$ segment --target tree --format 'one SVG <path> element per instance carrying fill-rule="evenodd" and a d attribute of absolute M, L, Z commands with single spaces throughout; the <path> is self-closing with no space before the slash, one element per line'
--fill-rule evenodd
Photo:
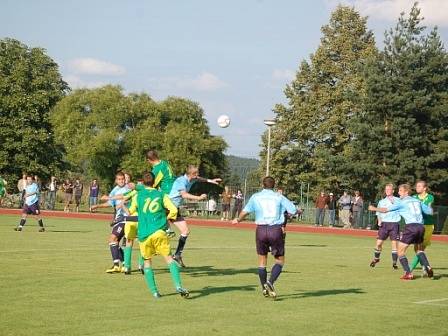
<path fill-rule="evenodd" d="M 422 20 L 418 6 L 414 4 L 408 17 L 401 15 L 395 28 L 386 32 L 384 50 L 367 64 L 365 71 L 367 94 L 364 100 L 365 111 L 360 112 L 351 129 L 356 135 L 352 148 L 351 157 L 347 162 L 357 162 L 351 165 L 359 185 L 379 187 L 371 193 L 379 192 L 386 182 L 403 183 L 414 183 L 418 178 L 427 180 L 434 191 L 446 195 L 448 191 L 448 132 L 446 128 L 448 120 L 448 57 L 436 29 L 425 35 L 425 27 L 421 24 Z"/>
<path fill-rule="evenodd" d="M 69 88 L 60 75 L 58 66 L 46 53 L 43 48 L 31 48 L 14 39 L 7 38 L 0 41 L 0 174 L 6 178 L 13 185 L 22 172 L 30 172 L 46 178 L 64 168 L 62 147 L 55 145 L 49 118 L 49 111 L 65 95 Z"/>
<path fill-rule="evenodd" d="M 366 19 L 350 7 L 338 6 L 331 16 L 329 24 L 322 27 L 323 34 L 320 45 L 309 61 L 302 61 L 295 78 L 291 84 L 286 87 L 285 94 L 288 100 L 288 105 L 277 105 L 274 110 L 277 123 L 272 129 L 272 157 L 271 174 L 282 184 L 293 190 L 299 190 L 301 182 L 310 182 L 312 186 L 320 188 L 341 188 L 349 183 L 343 168 L 343 164 L 350 148 L 349 145 L 353 137 L 349 127 L 354 115 L 363 108 L 356 96 L 365 92 L 364 81 L 361 75 L 361 65 L 376 52 L 373 34 L 366 28 Z M 263 151 L 261 157 L 266 156 Z"/>

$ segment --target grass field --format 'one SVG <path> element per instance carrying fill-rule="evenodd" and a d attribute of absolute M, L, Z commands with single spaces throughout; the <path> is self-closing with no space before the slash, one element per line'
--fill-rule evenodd
<path fill-rule="evenodd" d="M 166 267 L 160 258 L 155 261 L 156 279 L 163 297 L 157 301 L 151 297 L 141 275 L 136 272 L 129 276 L 103 273 L 111 263 L 106 239 L 110 230 L 108 223 L 96 220 L 64 219 L 50 218 L 46 220 L 47 233 L 38 233 L 35 221 L 29 220 L 24 232 L 18 233 L 12 230 L 17 223 L 18 216 L 1 215 L 0 220 L 0 300 L 0 335 L 208 335 L 253 335 L 262 333 L 269 335 L 390 335 L 394 333 L 409 335 L 448 335 L 448 244 L 434 243 L 428 251 L 429 258 L 435 269 L 436 277 L 432 280 L 419 278 L 410 282 L 399 281 L 400 271 L 393 271 L 390 262 L 390 244 L 386 245 L 382 262 L 373 270 L 369 266 L 374 242 L 372 238 L 290 233 L 287 238 L 287 264 L 276 286 L 280 297 L 275 301 L 262 297 L 258 282 L 253 232 L 246 230 L 193 227 L 184 256 L 188 268 L 182 273 L 184 286 L 190 290 L 190 299 L 186 300 L 175 294 Z"/>

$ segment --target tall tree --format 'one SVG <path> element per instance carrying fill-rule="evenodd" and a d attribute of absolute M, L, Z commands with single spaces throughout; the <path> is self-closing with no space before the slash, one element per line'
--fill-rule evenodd
<path fill-rule="evenodd" d="M 398 183 L 406 182 L 414 183 L 416 179 L 427 179 L 434 191 L 445 194 L 448 192 L 448 132 L 446 127 L 448 123 L 448 55 L 444 48 L 436 28 L 426 35 L 418 5 L 414 4 L 408 16 L 401 15 L 395 28 L 386 32 L 384 50 L 366 66 L 365 73 L 367 92 L 365 99 L 365 110 L 361 112 L 351 130 L 357 134 L 349 162 L 357 162 L 352 165 L 359 186 L 381 185 L 390 181 Z"/>
<path fill-rule="evenodd" d="M 272 130 L 272 155 L 271 174 L 278 178 L 281 183 L 292 190 L 299 190 L 301 181 L 309 182 L 314 186 L 321 188 L 340 188 L 350 183 L 342 168 L 349 149 L 349 145 L 353 137 L 349 127 L 353 117 L 362 107 L 356 95 L 365 93 L 365 84 L 361 74 L 360 66 L 377 52 L 372 33 L 366 28 L 366 19 L 350 7 L 338 6 L 331 16 L 329 24 L 322 27 L 321 43 L 315 53 L 310 56 L 310 62 L 302 61 L 295 78 L 291 84 L 286 87 L 285 94 L 288 100 L 288 105 L 277 105 L 274 110 L 277 123 Z"/>
<path fill-rule="evenodd" d="M 41 48 L 31 48 L 14 39 L 7 38 L 0 41 L 0 174 L 10 180 L 15 182 L 22 172 L 30 172 L 46 177 L 63 168 L 62 149 L 55 144 L 49 120 L 49 111 L 65 94 L 68 90 L 67 84 L 63 81 L 56 63 L 47 55 L 45 50 Z"/>

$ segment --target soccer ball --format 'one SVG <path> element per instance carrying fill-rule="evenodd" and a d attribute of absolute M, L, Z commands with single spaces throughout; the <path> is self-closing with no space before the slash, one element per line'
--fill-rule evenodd
<path fill-rule="evenodd" d="M 225 115 L 222 115 L 218 117 L 217 122 L 219 126 L 219 127 L 223 128 L 227 128 L 230 124 L 230 120 L 229 116 Z"/>

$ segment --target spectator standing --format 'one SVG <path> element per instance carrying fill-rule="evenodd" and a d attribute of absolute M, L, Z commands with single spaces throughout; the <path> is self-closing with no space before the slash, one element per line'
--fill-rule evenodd
<path fill-rule="evenodd" d="M 317 198 L 315 202 L 316 212 L 315 226 L 323 226 L 325 214 L 325 210 L 327 206 L 327 202 L 328 200 L 325 194 L 326 193 L 322 191 Z"/>
<path fill-rule="evenodd" d="M 244 197 L 243 196 L 242 191 L 238 189 L 236 194 L 235 194 L 232 196 L 234 199 L 235 200 L 232 213 L 232 217 L 233 219 L 237 218 L 242 210 Z"/>
<path fill-rule="evenodd" d="M 99 190 L 99 186 L 97 180 L 98 179 L 93 179 L 90 185 L 89 192 L 89 208 L 98 203 Z"/>
<path fill-rule="evenodd" d="M 64 206 L 64 210 L 65 212 L 69 212 L 70 210 L 70 204 L 72 200 L 73 192 L 73 186 L 70 180 L 68 179 L 66 179 L 63 184 L 62 187 L 62 188 L 64 192 L 64 201 L 65 205 Z"/>
<path fill-rule="evenodd" d="M 347 191 L 344 191 L 342 196 L 339 198 L 338 202 L 340 209 L 340 220 L 342 221 L 343 227 L 344 228 L 350 228 L 351 226 L 350 219 L 350 215 L 352 200 L 351 196 L 349 195 Z"/>
<path fill-rule="evenodd" d="M 225 186 L 224 191 L 221 195 L 222 201 L 222 216 L 221 220 L 229 220 L 230 214 L 230 205 L 232 197 L 231 192 L 230 194 L 228 186 Z"/>
<path fill-rule="evenodd" d="M 81 201 L 83 190 L 83 184 L 81 183 L 79 178 L 76 178 L 75 182 L 73 186 L 74 197 L 75 199 L 75 204 L 76 212 L 79 212 L 79 208 Z"/>
<path fill-rule="evenodd" d="M 362 216 L 363 212 L 363 199 L 359 191 L 355 191 L 355 195 L 352 201 L 352 202 L 353 224 L 354 228 L 362 228 L 363 226 Z"/>
<path fill-rule="evenodd" d="M 54 210 L 55 208 L 56 195 L 58 187 L 56 178 L 55 176 L 51 176 L 50 182 L 48 183 L 47 188 L 47 209 L 50 210 Z"/>
<path fill-rule="evenodd" d="M 210 198 L 207 203 L 207 211 L 209 215 L 214 215 L 216 211 L 217 205 L 217 204 L 214 198 Z"/>
<path fill-rule="evenodd" d="M 21 180 L 20 178 L 17 184 L 17 187 L 20 194 L 20 197 L 19 208 L 22 209 L 24 204 L 25 189 L 27 185 L 27 181 L 26 176 L 27 176 L 24 172 Z"/>
<path fill-rule="evenodd" d="M 337 205 L 336 200 L 333 193 L 330 193 L 329 196 L 327 205 L 329 214 L 329 226 L 331 227 L 335 226 L 336 218 L 336 213 Z"/>

